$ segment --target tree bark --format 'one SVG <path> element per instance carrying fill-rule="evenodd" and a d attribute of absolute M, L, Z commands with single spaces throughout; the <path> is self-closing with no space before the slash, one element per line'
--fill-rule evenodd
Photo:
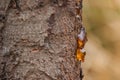
<path fill-rule="evenodd" d="M 3 80 L 81 80 L 80 77 L 80 63 L 76 61 L 75 56 L 76 46 L 76 37 L 79 31 L 79 26 L 82 26 L 81 21 L 80 22 L 76 22 L 75 17 L 75 0 L 22 0 L 15 2 L 17 0 L 13 0 L 9 2 L 5 3 L 4 1 L 8 1 L 6 0 L 0 0 L 0 2 L 4 4 L 3 9 L 2 13 L 0 13 L 0 79 Z"/>

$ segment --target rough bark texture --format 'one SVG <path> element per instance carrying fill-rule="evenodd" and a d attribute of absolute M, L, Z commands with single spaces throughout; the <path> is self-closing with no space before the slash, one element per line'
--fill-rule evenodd
<path fill-rule="evenodd" d="M 20 0 L 19 3 L 21 10 L 21 12 L 18 8 L 15 3 L 15 1 L 11 2 L 10 3 L 8 7 L 8 3 L 10 2 L 7 3 L 3 2 L 7 0 L 0 0 L 0 2 L 4 4 L 4 6 L 5 4 L 7 9 L 3 9 L 2 13 L 0 17 L 1 18 L 0 23 L 0 75 L 0 79 L 3 80 L 80 80 L 80 67 L 79 63 L 75 60 L 76 38 L 77 33 L 78 31 L 75 27 L 75 0 L 24 0 Z M 3 17 L 3 13 L 4 15 L 6 17 Z"/>

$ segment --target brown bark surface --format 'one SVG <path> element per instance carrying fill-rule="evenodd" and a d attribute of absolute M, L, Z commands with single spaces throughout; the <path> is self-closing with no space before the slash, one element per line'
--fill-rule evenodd
<path fill-rule="evenodd" d="M 6 0 L 0 0 L 1 4 L 3 2 L 7 9 L 3 9 L 2 14 L 0 12 L 0 79 L 3 80 L 80 80 L 80 67 L 79 63 L 75 60 L 76 40 L 76 38 L 78 31 L 76 27 L 78 27 L 82 25 L 80 21 L 78 26 L 75 26 L 76 22 L 75 21 L 75 0 L 24 0 L 20 0 L 18 3 L 19 7 L 20 5 L 21 10 L 16 6 L 15 1 L 9 3 L 5 3 Z M 4 17 L 2 17 L 4 13 L 5 19 L 4 18 Z"/>

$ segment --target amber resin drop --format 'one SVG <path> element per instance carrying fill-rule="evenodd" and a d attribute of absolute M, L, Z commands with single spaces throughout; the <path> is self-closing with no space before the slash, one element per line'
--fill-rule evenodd
<path fill-rule="evenodd" d="M 77 49 L 76 54 L 76 58 L 79 62 L 80 61 L 84 62 L 84 60 L 86 53 L 84 49 Z"/>

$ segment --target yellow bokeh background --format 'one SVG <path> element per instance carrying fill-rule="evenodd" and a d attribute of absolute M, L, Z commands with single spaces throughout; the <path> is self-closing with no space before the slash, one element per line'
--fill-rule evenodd
<path fill-rule="evenodd" d="M 82 65 L 84 73 L 84 80 L 120 80 L 120 60 L 120 53 L 119 55 L 120 47 L 120 0 L 83 0 L 83 9 L 82 13 L 83 17 L 83 23 L 87 30 L 88 42 L 87 42 L 85 47 L 87 51 L 87 55 L 86 56 L 85 61 Z"/>

